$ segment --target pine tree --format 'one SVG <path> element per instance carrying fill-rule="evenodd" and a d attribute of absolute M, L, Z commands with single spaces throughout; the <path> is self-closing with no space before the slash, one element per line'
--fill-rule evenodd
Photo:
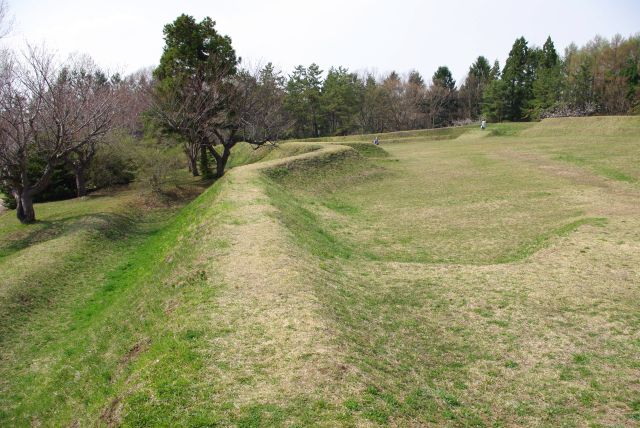
<path fill-rule="evenodd" d="M 462 114 L 469 118 L 477 119 L 481 112 L 481 106 L 483 94 L 491 79 L 491 67 L 487 59 L 483 56 L 479 56 L 474 63 L 470 66 L 468 74 L 460 90 L 460 98 L 462 106 Z"/>
<path fill-rule="evenodd" d="M 505 98 L 502 101 L 505 107 L 505 115 L 504 119 L 515 121 L 521 121 L 526 115 L 525 109 L 531 96 L 532 77 L 531 74 L 531 61 L 534 56 L 530 54 L 527 42 L 524 37 L 520 37 L 515 41 L 507 59 L 502 75 L 501 80 L 504 85 L 504 91 L 500 91 Z M 495 96 L 495 90 L 492 96 Z"/>
<path fill-rule="evenodd" d="M 424 87 L 425 85 L 424 79 L 422 77 L 418 71 L 414 70 L 412 70 L 409 74 L 408 79 L 408 83 L 417 87 Z"/>
<path fill-rule="evenodd" d="M 499 60 L 495 60 L 493 65 L 491 68 L 489 76 L 491 81 L 495 80 L 500 79 L 501 75 Z"/>
<path fill-rule="evenodd" d="M 433 75 L 432 79 L 434 84 L 441 86 L 452 92 L 455 88 L 455 81 L 452 76 L 451 72 L 447 66 L 440 66 Z"/>
<path fill-rule="evenodd" d="M 285 109 L 294 121 L 293 130 L 294 135 L 298 137 L 306 137 L 312 135 L 310 126 L 311 118 L 310 108 L 306 100 L 306 82 L 307 70 L 303 65 L 298 65 L 293 71 L 286 83 L 286 94 L 284 104 Z"/>
<path fill-rule="evenodd" d="M 533 97 L 529 111 L 530 117 L 534 119 L 540 118 L 543 113 L 551 109 L 557 104 L 561 97 L 562 77 L 562 65 L 553 43 L 550 37 L 548 37 L 541 51 L 535 79 L 533 83 Z"/>
<path fill-rule="evenodd" d="M 358 110 L 359 96 L 359 81 L 356 75 L 348 71 L 348 69 L 342 67 L 334 68 L 332 67 L 329 71 L 322 87 L 322 109 L 328 133 L 342 135 L 354 130 L 354 117 Z"/>
<path fill-rule="evenodd" d="M 305 92 L 305 96 L 309 106 L 311 117 L 311 121 L 314 137 L 320 136 L 320 125 L 321 103 L 321 92 L 323 83 L 322 78 L 322 71 L 317 64 L 313 63 L 307 69 Z"/>
<path fill-rule="evenodd" d="M 458 104 L 457 93 L 455 85 L 455 81 L 450 70 L 447 66 L 440 66 L 436 71 L 432 77 L 433 85 L 429 92 L 429 104 L 431 105 L 432 117 L 431 122 L 434 127 L 446 126 L 450 125 L 455 115 L 458 108 Z"/>
<path fill-rule="evenodd" d="M 490 121 L 499 122 L 507 118 L 508 110 L 507 97 L 508 97 L 506 84 L 502 79 L 491 80 L 484 91 L 482 107 L 482 114 Z"/>

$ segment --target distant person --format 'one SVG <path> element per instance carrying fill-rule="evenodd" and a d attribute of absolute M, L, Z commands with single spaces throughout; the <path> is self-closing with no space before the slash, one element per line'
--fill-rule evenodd
<path fill-rule="evenodd" d="M 374 146 L 375 145 L 379 145 L 379 140 L 377 136 L 376 136 L 373 141 Z"/>
<path fill-rule="evenodd" d="M 486 120 L 482 120 L 481 122 L 481 126 L 480 126 L 482 130 L 486 129 Z"/>

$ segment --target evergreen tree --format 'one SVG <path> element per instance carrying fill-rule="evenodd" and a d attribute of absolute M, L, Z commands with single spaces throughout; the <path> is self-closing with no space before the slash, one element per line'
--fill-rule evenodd
<path fill-rule="evenodd" d="M 447 126 L 451 124 L 456 113 L 457 109 L 457 93 L 455 85 L 455 81 L 450 70 L 447 66 L 440 66 L 436 71 L 432 77 L 433 85 L 430 89 L 427 101 L 431 115 L 431 120 L 432 126 L 436 127 Z"/>
<path fill-rule="evenodd" d="M 222 72 L 228 75 L 235 75 L 239 61 L 231 44 L 231 39 L 227 36 L 220 35 L 215 29 L 216 22 L 207 17 L 198 24 L 193 17 L 183 14 L 172 23 L 164 26 L 165 44 L 159 65 L 154 71 L 154 77 L 166 85 L 173 84 L 181 84 L 185 78 L 198 73 L 203 74 L 206 80 L 212 79 Z"/>
<path fill-rule="evenodd" d="M 500 65 L 498 60 L 495 60 L 493 65 L 491 68 L 489 76 L 491 81 L 499 79 L 501 76 Z"/>
<path fill-rule="evenodd" d="M 592 70 L 592 64 L 590 58 L 585 58 L 579 65 L 576 73 L 571 76 L 567 83 L 567 93 L 566 98 L 570 105 L 579 110 L 585 110 L 591 104 L 595 104 L 597 101 L 594 90 L 594 76 Z"/>
<path fill-rule="evenodd" d="M 317 64 L 313 63 L 307 68 L 306 83 L 306 87 L 305 96 L 308 103 L 311 115 L 311 122 L 314 136 L 320 136 L 321 93 L 323 84 L 322 77 L 323 70 L 322 72 Z"/>
<path fill-rule="evenodd" d="M 434 74 L 432 78 L 434 85 L 438 85 L 447 89 L 451 91 L 455 90 L 455 81 L 452 76 L 451 72 L 447 66 L 440 66 Z"/>
<path fill-rule="evenodd" d="M 553 43 L 550 37 L 548 37 L 540 53 L 539 62 L 533 87 L 533 97 L 530 110 L 530 116 L 535 119 L 539 118 L 546 111 L 550 110 L 557 104 L 561 97 L 562 77 L 562 65 Z"/>
<path fill-rule="evenodd" d="M 173 22 L 164 26 L 165 44 L 159 65 L 153 73 L 159 84 L 156 88 L 158 96 L 166 101 L 167 112 L 174 113 L 182 107 L 194 107 L 185 101 L 215 81 L 222 81 L 236 75 L 239 61 L 231 44 L 231 39 L 218 33 L 215 28 L 215 21 L 208 17 L 198 23 L 192 16 L 182 14 Z M 161 119 L 163 132 L 178 134 L 187 139 L 193 144 L 197 145 L 200 152 L 200 165 L 203 178 L 209 178 L 212 174 L 209 165 L 209 156 L 205 142 L 196 140 L 195 123 L 179 130 Z M 210 107 L 207 114 L 212 118 L 226 109 L 221 102 L 219 105 Z M 205 118 L 198 114 L 191 114 L 191 118 L 199 118 L 200 123 L 206 123 Z"/>
<path fill-rule="evenodd" d="M 468 74 L 460 90 L 461 112 L 463 117 L 477 119 L 481 112 L 481 108 L 482 98 L 486 87 L 489 83 L 491 79 L 491 67 L 487 59 L 483 56 L 479 56 L 474 63 L 470 66 Z"/>
<path fill-rule="evenodd" d="M 316 137 L 320 135 L 321 95 L 322 83 L 322 71 L 317 64 L 312 64 L 307 68 L 301 65 L 296 67 L 286 83 L 286 94 L 284 103 L 285 109 L 291 116 L 294 121 L 294 134 L 299 137 L 306 137 L 311 136 Z"/>
<path fill-rule="evenodd" d="M 503 70 L 501 78 L 504 85 L 504 91 L 501 91 L 504 97 L 503 101 L 505 106 L 505 119 L 516 121 L 523 119 L 523 109 L 525 106 L 528 98 L 527 87 L 529 77 L 528 73 L 529 49 L 527 45 L 527 41 L 522 37 L 516 40 L 510 52 Z"/>
<path fill-rule="evenodd" d="M 409 74 L 408 79 L 408 83 L 417 87 L 421 88 L 425 86 L 425 84 L 424 80 L 418 71 L 415 70 L 411 70 Z"/>
<path fill-rule="evenodd" d="M 345 68 L 341 67 L 335 68 L 332 67 L 329 71 L 322 87 L 322 108 L 328 133 L 342 135 L 351 132 L 354 128 L 354 117 L 358 110 L 358 105 L 360 97 L 359 86 L 359 80 L 355 74 L 351 73 Z"/>
<path fill-rule="evenodd" d="M 507 96 L 508 98 L 506 82 L 500 79 L 496 79 L 491 81 L 487 86 L 484 92 L 482 106 L 482 114 L 489 120 L 495 122 L 499 122 L 505 119 L 508 113 Z"/>
<path fill-rule="evenodd" d="M 479 56 L 474 63 L 470 66 L 469 71 L 469 76 L 474 77 L 477 81 L 486 83 L 490 78 L 491 72 L 491 67 L 487 59 L 483 56 Z"/>
<path fill-rule="evenodd" d="M 399 74 L 395 71 L 391 71 L 391 72 L 387 77 L 385 80 L 385 82 L 400 82 L 401 79 L 400 78 Z"/>
<path fill-rule="evenodd" d="M 640 59 L 636 56 L 629 56 L 622 72 L 622 74 L 627 80 L 627 98 L 631 107 L 632 112 L 636 114 L 640 113 Z"/>
<path fill-rule="evenodd" d="M 287 81 L 286 86 L 286 92 L 284 104 L 285 109 L 294 121 L 293 130 L 294 135 L 298 137 L 304 137 L 312 135 L 311 118 L 310 106 L 306 99 L 307 93 L 306 88 L 307 84 L 306 82 L 307 70 L 303 65 L 298 65 L 294 70 Z"/>

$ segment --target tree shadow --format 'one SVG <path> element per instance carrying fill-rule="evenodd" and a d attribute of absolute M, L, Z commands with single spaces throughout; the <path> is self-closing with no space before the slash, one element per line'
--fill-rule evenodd
<path fill-rule="evenodd" d="M 106 239 L 112 241 L 122 239 L 128 236 L 147 234 L 145 226 L 152 222 L 133 212 L 129 215 L 105 212 L 87 214 L 72 215 L 53 220 L 39 220 L 34 224 L 38 226 L 25 236 L 5 243 L 0 243 L 0 260 L 24 249 L 34 245 L 42 244 L 67 234 L 75 233 L 84 230 L 96 234 L 96 238 Z"/>

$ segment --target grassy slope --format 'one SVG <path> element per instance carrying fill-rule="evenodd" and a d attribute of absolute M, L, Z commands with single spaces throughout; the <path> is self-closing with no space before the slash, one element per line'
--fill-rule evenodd
<path fill-rule="evenodd" d="M 0 290 L 0 312 L 1 372 L 0 417 L 5 425 L 27 425 L 41 421 L 51 425 L 59 425 L 75 416 L 82 420 L 107 393 L 119 358 L 128 351 L 143 327 L 143 323 L 134 321 L 135 308 L 125 296 L 131 292 L 132 277 L 150 275 L 154 255 L 161 251 L 159 247 L 163 229 L 183 202 L 175 199 L 158 204 L 158 198 L 130 189 L 105 196 L 94 196 L 81 200 L 65 201 L 36 205 L 39 222 L 32 226 L 22 226 L 15 220 L 13 212 L 4 213 L 1 218 L 1 244 L 0 268 L 3 273 Z M 180 197 L 191 198 L 198 188 L 186 182 L 176 190 Z"/>
<path fill-rule="evenodd" d="M 632 425 L 640 416 L 637 396 L 640 348 L 638 294 L 640 251 L 637 174 L 634 168 L 640 158 L 636 133 L 584 137 L 571 125 L 561 139 L 547 135 L 543 123 L 529 127 L 518 124 L 493 125 L 494 133 L 468 129 L 445 140 L 427 133 L 381 138 L 385 151 L 348 139 L 349 148 L 291 143 L 262 153 L 240 146 L 235 164 L 262 162 L 234 170 L 173 218 L 168 211 L 139 211 L 145 221 L 121 215 L 132 201 L 88 200 L 86 205 L 53 205 L 50 214 L 41 209 L 42 229 L 25 234 L 5 216 L 0 217 L 0 268 L 15 269 L 1 280 L 0 303 L 4 316 L 0 365 L 0 425 L 123 425 L 128 426 L 307 425 Z M 20 274 L 19 260 L 45 262 L 30 276 Z M 619 180 L 589 162 L 601 162 L 635 179 Z M 587 160 L 581 163 L 559 158 L 559 150 Z"/>

